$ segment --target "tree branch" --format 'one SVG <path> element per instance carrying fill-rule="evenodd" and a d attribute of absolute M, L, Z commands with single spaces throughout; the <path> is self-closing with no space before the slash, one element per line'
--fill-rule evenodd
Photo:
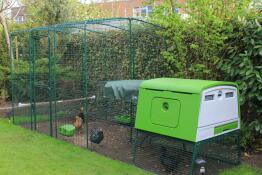
<path fill-rule="evenodd" d="M 170 14 L 174 13 L 174 5 L 173 0 L 169 0 L 170 4 Z"/>
<path fill-rule="evenodd" d="M 0 12 L 0 21 L 3 27 L 3 31 L 4 29 L 6 43 L 8 47 L 8 50 L 10 50 L 10 41 L 8 28 L 6 19 L 4 13 L 5 12 Z"/>
<path fill-rule="evenodd" d="M 14 17 L 10 18 L 13 20 L 17 17 L 20 12 L 22 8 L 20 5 L 18 12 L 17 10 L 16 16 L 15 14 Z"/>

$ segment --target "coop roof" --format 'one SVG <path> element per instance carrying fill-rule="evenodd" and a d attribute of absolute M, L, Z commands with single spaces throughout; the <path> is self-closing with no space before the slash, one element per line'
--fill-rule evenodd
<path fill-rule="evenodd" d="M 188 93 L 199 94 L 205 89 L 216 86 L 220 86 L 224 85 L 231 86 L 237 86 L 236 83 L 223 81 L 211 81 L 205 80 L 187 79 L 167 78 L 156 78 L 158 79 L 153 79 L 144 81 L 141 85 L 140 88 L 150 89 L 157 90 L 161 90 L 179 92 Z"/>
<path fill-rule="evenodd" d="M 130 101 L 131 100 L 133 96 L 138 96 L 139 87 L 143 80 L 120 80 L 116 81 L 109 81 L 105 84 L 104 88 L 105 96 L 111 98 L 119 100 L 126 100 Z"/>

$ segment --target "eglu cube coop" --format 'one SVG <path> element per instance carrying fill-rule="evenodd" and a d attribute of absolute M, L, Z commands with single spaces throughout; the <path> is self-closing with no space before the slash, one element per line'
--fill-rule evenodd
<path fill-rule="evenodd" d="M 203 173 L 210 174 L 217 174 L 216 169 L 220 166 L 213 160 L 228 161 L 234 163 L 238 163 L 239 157 L 238 139 L 235 131 L 239 130 L 240 124 L 238 94 L 237 86 L 235 83 L 214 81 L 196 80 L 168 78 L 159 78 L 145 81 L 140 86 L 135 126 L 138 131 L 135 147 L 138 148 L 138 157 L 142 155 L 146 156 L 151 150 L 151 160 L 160 161 L 165 171 L 180 174 L 199 174 Z M 137 158 L 138 165 L 146 166 L 139 158 Z"/>
<path fill-rule="evenodd" d="M 193 142 L 198 142 L 207 139 L 232 131 L 239 129 L 240 122 L 239 113 L 238 92 L 235 83 L 198 80 L 177 79 L 171 78 L 160 78 L 151 80 L 144 81 L 140 87 L 136 122 L 135 124 L 135 128 L 185 140 Z"/>
<path fill-rule="evenodd" d="M 239 128 L 239 118 L 236 87 L 233 83 L 199 81 L 199 83 L 190 83 L 190 80 L 161 79 L 142 81 L 159 77 L 170 77 L 175 67 L 167 60 L 163 59 L 161 54 L 166 48 L 166 40 L 158 34 L 163 28 L 145 21 L 129 18 L 113 18 L 111 19 L 101 19 L 59 24 L 50 26 L 39 27 L 11 33 L 12 87 L 12 119 L 13 123 L 29 128 L 89 149 L 116 159 L 137 165 L 160 174 L 197 174 L 201 168 L 205 167 L 208 173 L 212 169 L 211 165 L 217 167 L 214 169 L 223 169 L 227 164 L 218 166 L 217 161 L 235 163 L 239 161 L 237 131 L 230 132 Z M 223 93 L 218 105 L 209 105 L 219 98 L 220 91 Z M 222 101 L 226 104 L 223 108 L 224 112 L 218 109 Z M 204 97 L 210 101 L 203 101 L 206 105 L 201 104 Z M 213 102 L 211 91 L 206 90 L 212 90 L 213 96 Z M 223 99 L 232 95 L 229 99 Z M 202 112 L 201 116 L 196 113 Z M 232 105 L 232 110 L 228 109 Z"/>

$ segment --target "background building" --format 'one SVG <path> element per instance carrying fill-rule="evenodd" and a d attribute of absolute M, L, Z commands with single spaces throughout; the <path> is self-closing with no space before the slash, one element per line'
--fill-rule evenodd
<path fill-rule="evenodd" d="M 80 1 L 88 5 L 88 4 L 92 3 L 103 11 L 106 15 L 106 17 L 126 17 L 143 18 L 147 18 L 152 12 L 155 6 L 160 5 L 162 1 L 163 0 L 160 0 L 156 2 L 152 5 L 147 4 L 147 0 L 98 0 L 95 0 L 91 1 Z M 19 24 L 25 22 L 28 15 L 26 11 L 26 6 L 22 5 L 18 5 L 18 6 L 11 8 L 11 17 L 15 22 Z M 174 7 L 175 12 L 180 13 L 182 13 L 182 10 L 178 8 Z M 182 3 L 185 1 L 183 0 L 179 0 L 176 2 Z"/>
<path fill-rule="evenodd" d="M 111 17 L 129 17 L 144 18 L 148 17 L 153 10 L 154 6 L 160 5 L 161 4 L 161 0 L 160 0 L 156 2 L 152 5 L 148 5 L 146 0 L 112 0 L 108 1 L 101 1 L 96 4 Z M 174 8 L 177 13 L 179 13 L 182 11 L 181 10 L 175 7 Z M 178 0 L 177 2 L 181 3 L 185 1 L 183 0 Z"/>
<path fill-rule="evenodd" d="M 97 3 L 98 6 L 110 16 L 113 17 L 147 17 L 152 11 L 152 6 L 147 5 L 145 4 L 145 0 L 122 0 L 120 1 L 113 1 L 103 2 Z"/>
<path fill-rule="evenodd" d="M 11 19 L 12 19 L 17 23 L 19 24 L 25 22 L 26 20 L 26 15 L 27 17 L 26 10 L 26 6 L 19 6 L 17 7 L 12 7 L 11 10 Z"/>

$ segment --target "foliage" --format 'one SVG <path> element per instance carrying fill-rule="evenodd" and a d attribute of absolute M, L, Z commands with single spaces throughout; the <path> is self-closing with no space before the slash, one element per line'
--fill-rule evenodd
<path fill-rule="evenodd" d="M 48 25 L 55 24 L 61 22 L 63 22 L 67 20 L 69 16 L 69 0 L 40 0 L 42 1 L 34 0 L 23 0 L 23 4 L 27 6 L 27 13 L 30 14 L 30 15 L 27 20 L 34 25 L 38 24 L 41 25 Z"/>
<path fill-rule="evenodd" d="M 98 18 L 106 16 L 101 10 L 92 4 L 88 4 L 82 3 L 77 0 L 44 0 L 40 1 L 36 0 L 22 0 L 22 3 L 27 6 L 26 13 L 31 15 L 26 15 L 26 23 L 22 24 L 16 24 L 9 20 L 8 27 L 10 31 L 18 30 L 31 27 L 40 26 L 59 23 L 67 21 L 88 19 L 93 18 Z M 10 88 L 10 84 L 8 81 L 8 77 L 10 77 L 10 61 L 8 48 L 6 46 L 4 31 L 0 30 L 0 45 L 4 47 L 0 47 L 0 64 L 1 62 L 0 73 L 1 78 L 0 81 L 0 99 L 6 99 L 9 97 L 11 89 Z M 19 48 L 19 54 L 24 48 L 28 48 L 28 41 L 17 41 L 24 44 Z"/>
<path fill-rule="evenodd" d="M 241 174 L 246 175 L 260 175 L 262 173 L 261 170 L 255 167 L 249 166 L 251 165 L 243 164 L 241 165 L 236 167 L 230 170 L 227 170 L 220 173 L 220 175 L 237 175 Z"/>
<path fill-rule="evenodd" d="M 0 65 L 3 66 L 7 67 L 9 64 L 8 57 L 9 59 L 8 53 L 8 49 L 6 45 L 5 40 L 4 32 L 0 29 L 0 46 L 1 44 L 0 51 L 0 56 L 1 54 L 0 59 Z"/>
<path fill-rule="evenodd" d="M 88 4 L 82 3 L 78 1 L 74 0 L 70 0 L 70 14 L 71 14 L 69 18 L 70 21 L 81 20 L 94 19 L 99 18 L 103 18 L 107 16 L 107 12 L 106 14 L 104 10 L 103 12 L 103 9 L 97 7 L 97 5 L 92 3 Z"/>
<path fill-rule="evenodd" d="M 27 13 L 30 14 L 27 18 L 27 25 L 32 26 L 39 26 L 50 25 L 65 22 L 79 20 L 83 20 L 95 18 L 100 18 L 105 16 L 105 15 L 102 11 L 102 10 L 92 4 L 88 4 L 82 3 L 77 0 L 40 0 L 42 1 L 36 0 L 23 0 L 23 4 L 27 6 Z"/>
<path fill-rule="evenodd" d="M 22 59 L 18 60 L 14 60 L 14 66 L 15 68 L 13 74 L 14 72 L 13 86 L 14 94 L 12 94 L 11 90 L 13 89 L 9 88 L 7 93 L 14 95 L 14 97 L 15 101 L 20 102 L 27 103 L 29 102 L 30 92 L 29 90 L 30 86 L 30 63 L 25 60 Z M 43 90 L 43 88 L 48 88 L 49 82 L 49 62 L 48 58 L 41 58 L 35 61 L 36 68 L 35 73 L 36 77 L 35 84 L 35 90 L 39 92 L 37 96 L 37 100 L 42 101 L 47 101 L 49 96 L 48 97 L 49 93 L 47 90 Z M 80 80 L 80 72 L 72 72 L 72 66 L 68 66 L 64 67 L 60 65 L 56 65 L 56 76 L 61 78 L 64 83 L 63 82 L 64 89 L 71 88 L 70 87 L 66 87 L 73 82 L 67 81 L 68 80 L 74 80 L 74 82 L 79 82 Z M 58 92 L 57 96 L 65 97 L 67 91 L 62 94 Z M 8 78 L 9 82 L 11 82 L 11 75 L 9 75 Z M 53 66 L 52 71 L 54 71 L 54 67 Z"/>
<path fill-rule="evenodd" d="M 262 15 L 260 18 L 252 19 L 247 19 L 243 18 L 236 22 L 235 23 L 235 27 L 232 33 L 228 38 L 225 45 L 224 49 L 223 58 L 220 63 L 220 67 L 225 73 L 225 79 L 234 80 L 238 82 L 241 93 L 241 103 L 244 107 L 244 115 L 248 115 L 247 120 L 252 120 L 256 116 L 261 116 L 259 117 L 262 121 L 262 112 L 261 108 L 262 102 L 262 59 L 261 61 L 262 53 L 262 26 L 261 28 L 262 20 Z"/>
<path fill-rule="evenodd" d="M 5 40 L 4 32 L 0 29 L 0 45 L 4 47 L 0 47 L 0 99 L 4 99 L 8 97 L 7 90 L 6 91 L 7 85 L 7 76 L 9 72 L 9 60 L 8 49 Z"/>
<path fill-rule="evenodd" d="M 89 81 L 90 91 L 97 87 L 97 83 L 105 80 L 126 79 L 136 78 L 137 79 L 143 79 L 147 78 L 160 77 L 168 74 L 171 69 L 166 61 L 162 59 L 160 53 L 163 46 L 163 40 L 158 37 L 155 29 L 136 25 L 134 25 L 133 32 L 133 39 L 134 41 L 132 51 L 135 57 L 134 63 L 135 75 L 132 75 L 129 43 L 130 39 L 126 32 L 119 30 L 109 30 L 102 33 L 88 33 L 87 43 L 88 43 L 88 73 L 87 73 Z M 81 81 L 83 77 L 83 50 L 87 45 L 85 45 L 83 38 L 84 33 L 74 34 L 57 33 L 56 64 L 56 76 L 58 89 L 63 87 L 63 91 L 59 90 L 57 92 L 57 98 L 67 98 L 70 94 L 72 99 L 74 94 L 72 89 L 72 83 L 78 88 L 77 92 L 83 92 Z M 15 61 L 14 79 L 19 81 L 14 81 L 16 91 L 14 94 L 19 102 L 29 101 L 29 70 L 30 65 L 27 54 L 29 49 L 23 42 L 29 42 L 25 39 L 20 39 L 26 36 L 22 35 L 18 35 L 19 47 L 22 46 L 28 51 L 21 51 L 22 57 Z M 44 36 L 36 42 L 35 67 L 36 81 L 37 85 L 48 87 L 49 68 L 48 51 L 46 36 L 42 33 L 38 33 L 35 37 L 40 36 Z M 48 91 L 38 90 L 44 94 L 38 93 L 38 100 L 46 100 L 48 97 Z M 51 71 L 54 72 L 54 66 Z"/>
<path fill-rule="evenodd" d="M 177 3 L 176 6 L 183 9 L 187 15 L 182 14 L 182 15 L 175 13 L 167 15 L 165 10 L 169 9 L 170 3 L 165 3 L 164 5 L 157 8 L 152 16 L 151 20 L 164 26 L 166 29 L 163 35 L 166 38 L 168 47 L 167 51 L 161 53 L 168 60 L 172 61 L 176 68 L 174 71 L 174 76 L 188 78 L 211 79 L 217 79 L 221 78 L 220 70 L 217 66 L 221 56 L 220 54 L 227 36 L 224 32 L 231 30 L 232 26 L 227 23 L 228 18 L 233 18 L 237 15 L 244 13 L 244 7 L 246 7 L 247 2 L 242 2 L 243 4 L 239 5 L 237 1 L 232 0 L 227 2 L 221 1 L 202 0 L 198 1 L 187 1 L 187 3 L 181 4 Z M 232 6 L 237 8 L 231 8 Z"/>
<path fill-rule="evenodd" d="M 241 143 L 244 149 L 252 146 L 255 141 L 261 137 L 260 128 L 262 121 L 261 109 L 262 91 L 262 66 L 261 57 L 262 49 L 261 40 L 262 36 L 261 23 L 261 11 L 258 4 L 250 3 L 251 1 L 247 0 L 237 1 L 239 0 L 219 1 L 205 0 L 193 1 L 190 0 L 185 3 L 174 2 L 175 6 L 183 10 L 183 15 L 170 11 L 170 4 L 167 0 L 163 5 L 156 8 L 150 20 L 160 24 L 167 29 L 161 35 L 166 39 L 167 45 L 167 51 L 162 51 L 162 55 L 173 64 L 173 76 L 181 78 L 191 78 L 234 81 L 239 84 L 241 103 L 241 115 L 243 122 Z"/>
<path fill-rule="evenodd" d="M 240 143 L 242 148 L 246 151 L 251 147 L 255 140 L 254 129 L 254 127 L 252 125 L 242 121 L 241 124 L 241 139 Z"/>
<path fill-rule="evenodd" d="M 247 122 L 243 122 L 242 120 L 241 129 L 241 142 L 240 142 L 242 147 L 245 151 L 249 151 L 251 148 L 255 149 L 260 147 L 259 143 L 260 145 L 262 142 L 261 138 L 262 132 L 262 123 L 257 120 L 254 120 L 249 123 Z"/>
<path fill-rule="evenodd" d="M 233 22 L 234 26 L 233 30 L 226 41 L 223 51 L 223 56 L 220 62 L 219 66 L 223 72 L 224 78 L 227 80 L 239 82 L 238 83 L 240 89 L 241 99 L 241 110 L 242 118 L 244 122 L 242 126 L 243 134 L 242 142 L 242 146 L 246 149 L 249 147 L 254 146 L 262 137 L 262 88 L 262 43 L 261 39 L 262 37 L 262 16 L 255 18 L 241 18 L 240 16 L 238 20 Z"/>

